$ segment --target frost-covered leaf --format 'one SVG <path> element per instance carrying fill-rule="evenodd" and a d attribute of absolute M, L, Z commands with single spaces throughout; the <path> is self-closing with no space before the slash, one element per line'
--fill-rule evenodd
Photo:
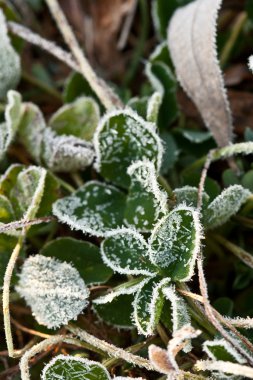
<path fill-rule="evenodd" d="M 24 165 L 18 164 L 12 164 L 0 178 L 0 194 L 2 194 L 8 197 L 9 197 L 10 192 L 16 182 L 17 177 L 20 172 L 24 169 Z"/>
<path fill-rule="evenodd" d="M 192 207 L 197 208 L 198 198 L 198 189 L 197 187 L 187 186 L 183 186 L 185 187 L 178 188 L 173 191 L 176 197 L 176 201 L 178 205 L 183 203 L 187 205 Z M 202 208 L 206 208 L 208 206 L 209 200 L 209 196 L 206 192 L 202 192 Z"/>
<path fill-rule="evenodd" d="M 21 71 L 20 58 L 11 45 L 10 40 L 7 33 L 7 27 L 5 17 L 1 9 L 0 11 L 0 44 L 1 48 L 0 63 L 0 99 L 3 99 L 7 95 L 8 90 L 12 89 L 16 87 L 19 81 L 21 75 Z"/>
<path fill-rule="evenodd" d="M 94 158 L 94 153 L 93 149 L 92 144 L 81 139 L 73 136 L 61 135 L 58 136 L 55 132 L 49 128 L 46 128 L 44 132 L 43 138 L 42 153 L 42 160 L 47 167 L 56 172 L 66 172 L 82 170 L 84 169 L 92 163 Z"/>
<path fill-rule="evenodd" d="M 237 213 L 242 205 L 246 202 L 251 193 L 249 190 L 244 188 L 240 185 L 233 185 L 224 190 L 221 194 L 212 201 L 204 213 L 204 223 L 205 227 L 210 228 L 215 228 L 223 224 L 228 221 L 231 217 Z"/>
<path fill-rule="evenodd" d="M 70 196 L 58 200 L 53 206 L 53 213 L 62 222 L 66 223 L 72 228 L 97 236 L 103 236 L 110 230 L 121 227 L 123 223 L 124 210 L 125 206 L 125 195 L 115 187 L 95 181 L 90 181 L 80 188 Z"/>
<path fill-rule="evenodd" d="M 36 163 L 41 164 L 41 155 L 42 143 L 44 135 L 44 132 L 46 128 L 46 124 L 43 115 L 40 110 L 35 104 L 31 103 L 23 103 L 22 108 L 23 106 L 23 113 L 18 132 L 21 141 L 24 146 Z"/>
<path fill-rule="evenodd" d="M 216 21 L 222 0 L 197 0 L 177 10 L 171 20 L 168 31 L 168 40 L 171 57 L 176 69 L 177 76 L 182 86 L 195 103 L 199 110 L 206 125 L 210 129 L 219 147 L 227 145 L 231 142 L 233 130 L 231 113 L 228 102 L 221 71 L 218 64 L 215 40 L 216 32 Z"/>
<path fill-rule="evenodd" d="M 154 89 L 159 93 L 162 98 L 161 106 L 159 111 L 158 122 L 159 127 L 165 128 L 175 120 L 178 115 L 178 108 L 176 95 L 177 91 L 177 83 L 176 79 L 169 66 L 163 59 L 163 57 L 166 53 L 167 48 L 165 44 L 160 44 L 151 55 L 149 60 L 146 65 L 145 70 L 146 74 L 150 81 Z"/>
<path fill-rule="evenodd" d="M 160 92 L 156 92 L 149 98 L 147 106 L 147 117 L 146 115 L 147 121 L 157 124 L 158 119 L 159 111 L 162 101 L 162 96 Z"/>
<path fill-rule="evenodd" d="M 146 122 L 134 112 L 130 110 L 123 110 L 109 113 L 102 118 L 96 131 L 94 137 L 94 143 L 97 160 L 95 165 L 97 170 L 107 179 L 122 187 L 129 187 L 130 179 L 127 173 L 127 169 L 133 161 L 144 160 L 148 160 L 153 162 L 158 172 L 161 166 L 163 149 L 160 139 L 156 132 L 154 124 Z"/>
<path fill-rule="evenodd" d="M 14 209 L 17 219 L 29 220 L 34 218 L 39 208 L 44 192 L 47 171 L 45 169 L 40 167 L 31 166 L 21 171 L 18 175 L 14 186 L 10 192 L 10 199 Z"/>
<path fill-rule="evenodd" d="M 137 97 L 131 98 L 127 104 L 127 106 L 131 108 L 133 110 L 141 117 L 145 120 L 147 117 L 147 110 L 149 99 L 150 98 L 146 96 L 144 97 Z"/>
<path fill-rule="evenodd" d="M 163 160 L 161 170 L 161 174 L 167 174 L 169 170 L 173 168 L 178 158 L 180 151 L 174 138 L 172 134 L 166 131 L 161 132 L 161 136 L 163 143 L 164 149 Z"/>
<path fill-rule="evenodd" d="M 16 134 L 21 117 L 21 97 L 19 93 L 15 91 L 11 90 L 7 94 L 7 98 L 8 102 L 6 106 L 5 113 L 5 121 L 0 124 L 0 159 L 2 159 L 7 150 L 9 146 L 13 140 Z"/>
<path fill-rule="evenodd" d="M 42 375 L 42 380 L 112 380 L 109 373 L 104 366 L 97 362 L 91 361 L 80 357 L 59 355 L 53 359 L 44 367 Z"/>
<path fill-rule="evenodd" d="M 144 239 L 143 236 L 131 229 L 119 229 L 121 230 L 116 230 L 108 234 L 106 239 L 102 242 L 101 249 L 102 257 L 106 265 L 113 269 L 113 271 L 123 274 L 140 275 L 140 274 L 149 276 L 153 275 L 157 272 L 157 268 L 151 263 L 148 253 L 148 245 Z"/>
<path fill-rule="evenodd" d="M 78 316 L 87 305 L 87 299 L 89 294 L 84 282 L 81 278 L 77 270 L 68 263 L 60 261 L 56 259 L 39 255 L 31 256 L 25 261 L 20 274 L 19 282 L 16 288 L 20 296 L 24 298 L 26 302 L 31 308 L 34 316 L 39 323 L 50 328 L 56 328 L 67 323 Z"/>
<path fill-rule="evenodd" d="M 201 238 L 201 227 L 198 213 L 193 208 L 181 205 L 159 221 L 155 227 L 150 238 L 150 253 L 151 261 L 160 268 L 164 273 L 175 281 L 187 281 L 193 276 L 195 262 L 197 254 L 200 248 Z"/>
<path fill-rule="evenodd" d="M 143 287 L 140 287 L 136 294 L 133 305 L 134 309 L 134 321 L 138 330 L 140 334 L 147 336 L 152 335 L 156 326 L 159 321 L 164 303 L 164 299 L 163 288 L 170 284 L 170 279 L 166 278 L 162 279 L 158 277 L 154 277 L 144 281 Z"/>
<path fill-rule="evenodd" d="M 15 216 L 13 208 L 11 203 L 8 198 L 3 195 L 0 195 L 0 224 L 3 223 L 8 223 L 14 220 L 15 220 Z"/>
<path fill-rule="evenodd" d="M 99 121 L 100 116 L 100 112 L 97 104 L 92 98 L 83 96 L 77 99 L 73 102 L 65 105 L 60 108 L 51 118 L 49 122 L 50 127 L 56 131 L 58 135 L 71 135 L 87 141 L 91 140 Z"/>
<path fill-rule="evenodd" d="M 231 344 L 224 339 L 216 339 L 212 341 L 205 341 L 203 344 L 203 349 L 210 359 L 215 360 L 220 360 L 232 362 L 245 363 L 245 359 L 243 359 L 241 355 L 231 346 Z"/>
<path fill-rule="evenodd" d="M 39 253 L 44 256 L 51 257 L 73 264 L 87 285 L 92 284 L 99 284 L 107 282 L 110 277 L 112 276 L 113 272 L 110 268 L 103 263 L 98 247 L 88 242 L 74 239 L 69 237 L 63 237 L 52 241 L 45 245 Z"/>
<path fill-rule="evenodd" d="M 104 295 L 97 298 L 93 301 L 93 307 L 95 311 L 102 320 L 111 325 L 121 328 L 133 328 L 132 313 L 133 308 L 132 305 L 134 299 L 134 295 L 143 284 L 144 284 L 145 280 L 139 278 L 134 280 L 129 281 L 118 286 Z"/>
<path fill-rule="evenodd" d="M 172 286 L 167 286 L 163 289 L 163 293 L 167 300 L 169 300 L 171 304 L 172 313 L 173 333 L 174 334 L 179 330 L 186 325 L 189 325 L 191 322 L 190 316 L 188 312 L 187 306 L 183 298 L 178 295 L 175 290 L 175 285 L 170 285 Z M 187 352 L 191 351 L 191 346 L 190 342 L 185 345 L 185 346 L 183 350 Z"/>
<path fill-rule="evenodd" d="M 128 168 L 127 172 L 131 179 L 131 183 L 127 200 L 125 212 L 125 221 L 127 225 L 134 226 L 137 230 L 145 232 L 152 230 L 154 224 L 157 220 L 168 212 L 167 201 L 167 194 L 161 190 L 157 181 L 157 176 L 154 164 L 148 161 L 137 161 Z"/>

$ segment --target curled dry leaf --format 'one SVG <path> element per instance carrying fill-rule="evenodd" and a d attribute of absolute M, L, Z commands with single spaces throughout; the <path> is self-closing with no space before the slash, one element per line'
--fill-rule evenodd
<path fill-rule="evenodd" d="M 231 113 L 223 80 L 217 57 L 215 37 L 216 37 L 216 27 L 218 12 L 223 0 L 196 0 L 188 5 L 179 9 L 174 15 L 171 20 L 168 31 L 168 42 L 172 60 L 176 69 L 177 76 L 182 86 L 198 108 L 206 125 L 210 130 L 219 146 L 224 146 L 229 144 L 232 140 L 232 134 L 233 130 Z"/>

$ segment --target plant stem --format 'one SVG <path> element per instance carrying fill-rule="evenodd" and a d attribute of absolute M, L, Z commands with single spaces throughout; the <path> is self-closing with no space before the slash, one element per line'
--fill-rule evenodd
<path fill-rule="evenodd" d="M 105 108 L 109 110 L 117 107 L 121 108 L 123 106 L 121 102 L 118 98 L 112 91 L 105 83 L 105 82 L 98 77 L 93 69 L 90 65 L 81 48 L 80 47 L 78 42 L 57 0 L 46 0 L 46 2 L 54 19 L 55 19 L 56 23 L 76 61 L 82 74 L 87 80 L 89 84 L 96 94 Z"/>
<path fill-rule="evenodd" d="M 9 308 L 10 294 L 10 285 L 11 279 L 15 264 L 19 254 L 24 241 L 25 235 L 24 237 L 24 230 L 21 236 L 20 236 L 16 245 L 13 251 L 10 259 L 8 263 L 4 277 L 3 292 L 3 312 L 4 326 L 7 345 L 8 352 L 10 357 L 15 357 L 15 353 L 11 328 L 10 312 Z"/>
<path fill-rule="evenodd" d="M 134 355 L 128 352 L 123 349 L 117 347 L 97 338 L 89 334 L 85 331 L 71 324 L 70 323 L 67 327 L 68 330 L 81 339 L 95 347 L 100 349 L 105 352 L 110 356 L 122 359 L 128 362 L 138 366 L 143 367 L 149 370 L 156 370 L 148 360 L 143 358 L 139 356 Z"/>
<path fill-rule="evenodd" d="M 223 237 L 217 234 L 212 234 L 211 236 L 224 247 L 232 253 L 237 257 L 245 264 L 249 267 L 253 269 L 253 256 L 249 253 L 243 249 L 232 243 Z"/>
<path fill-rule="evenodd" d="M 171 198 L 173 197 L 173 193 L 172 189 L 169 184 L 167 180 L 162 176 L 159 176 L 158 179 L 158 181 Z"/>
<path fill-rule="evenodd" d="M 224 67 L 226 64 L 228 60 L 232 50 L 247 20 L 247 13 L 245 12 L 241 12 L 238 16 L 232 28 L 232 30 L 228 40 L 227 41 L 222 51 L 220 59 L 221 66 Z"/>

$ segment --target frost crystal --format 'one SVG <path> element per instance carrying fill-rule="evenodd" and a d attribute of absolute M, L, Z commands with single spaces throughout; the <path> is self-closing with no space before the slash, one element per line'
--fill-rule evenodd
<path fill-rule="evenodd" d="M 40 255 L 36 255 L 27 259 L 24 264 L 21 271 L 19 281 L 16 287 L 17 292 L 23 297 L 32 310 L 34 316 L 39 323 L 50 328 L 56 328 L 67 323 L 72 319 L 76 319 L 77 317 L 87 305 L 87 299 L 89 294 L 84 282 L 81 278 L 77 270 L 69 264 L 65 262 L 61 262 L 53 258 Z"/>
<path fill-rule="evenodd" d="M 18 83 L 20 78 L 21 72 L 20 58 L 11 45 L 7 32 L 6 19 L 1 9 L 0 11 L 0 44 L 1 48 L 0 63 L 0 99 L 4 98 L 9 90 L 15 88 Z"/>

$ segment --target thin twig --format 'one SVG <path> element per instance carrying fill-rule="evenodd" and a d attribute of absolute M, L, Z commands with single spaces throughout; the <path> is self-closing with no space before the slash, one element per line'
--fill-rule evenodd
<path fill-rule="evenodd" d="M 56 220 L 56 218 L 52 216 L 47 216 L 49 217 L 43 217 L 31 220 L 25 221 L 23 220 L 11 222 L 6 224 L 1 224 L 0 222 L 0 233 L 3 233 L 12 230 L 27 227 L 27 226 L 38 225 L 38 224 L 52 222 L 50 221 Z"/>
<path fill-rule="evenodd" d="M 85 56 L 84 53 L 80 47 L 71 27 L 66 18 L 57 0 L 46 0 L 46 2 L 56 23 L 76 61 L 78 63 L 79 69 L 106 109 L 112 109 L 116 107 L 122 108 L 123 106 L 120 100 L 106 84 L 102 79 L 98 77 Z"/>
<path fill-rule="evenodd" d="M 125 21 L 122 28 L 119 39 L 117 44 L 117 48 L 120 50 L 124 49 L 125 46 L 129 35 L 134 18 L 136 12 L 138 0 L 134 0 L 133 4 L 130 10 L 130 11 L 126 17 Z"/>
<path fill-rule="evenodd" d="M 83 340 L 96 347 L 106 352 L 110 356 L 120 358 L 140 367 L 143 367 L 149 370 L 156 370 L 150 362 L 150 361 L 139 356 L 134 355 L 124 350 L 97 338 L 83 330 L 74 326 L 70 324 L 66 328 L 75 335 L 79 337 L 79 339 Z"/>
<path fill-rule="evenodd" d="M 213 150 L 211 150 L 208 154 L 206 158 L 205 164 L 202 171 L 200 180 L 198 188 L 198 202 L 197 207 L 199 211 L 201 210 L 202 206 L 202 198 L 206 179 L 208 170 L 212 162 L 213 154 Z"/>
<path fill-rule="evenodd" d="M 13 343 L 13 339 L 11 329 L 10 312 L 9 308 L 10 292 L 10 285 L 11 279 L 15 264 L 19 254 L 24 241 L 24 230 L 21 236 L 20 236 L 16 245 L 13 251 L 10 259 L 7 266 L 4 278 L 3 291 L 3 313 L 5 333 L 7 345 L 8 352 L 10 357 L 15 357 L 15 352 Z"/>
<path fill-rule="evenodd" d="M 10 32 L 20 37 L 30 43 L 37 46 L 46 51 L 53 56 L 59 60 L 63 62 L 75 71 L 81 72 L 78 64 L 76 63 L 71 54 L 64 50 L 58 46 L 53 42 L 46 39 L 33 32 L 29 29 L 15 22 L 9 21 L 7 25 Z"/>

